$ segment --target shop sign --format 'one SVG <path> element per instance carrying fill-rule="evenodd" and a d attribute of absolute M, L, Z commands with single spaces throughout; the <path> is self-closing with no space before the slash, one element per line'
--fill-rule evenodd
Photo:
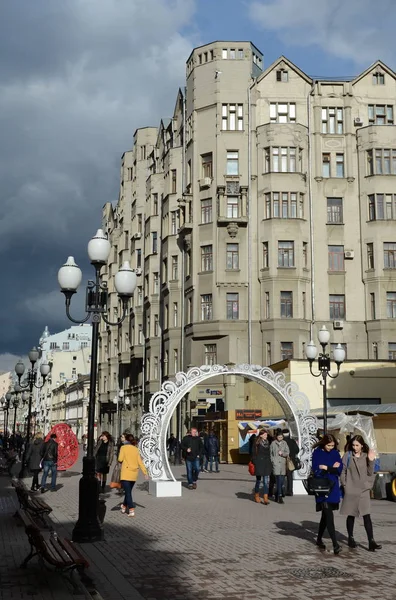
<path fill-rule="evenodd" d="M 242 410 L 235 410 L 236 420 L 253 420 L 262 417 L 262 410 L 258 410 L 240 409 Z"/>
<path fill-rule="evenodd" d="M 205 390 L 200 390 L 199 394 L 205 394 L 211 396 L 222 396 L 223 394 L 223 390 L 213 389 L 207 389 Z"/>

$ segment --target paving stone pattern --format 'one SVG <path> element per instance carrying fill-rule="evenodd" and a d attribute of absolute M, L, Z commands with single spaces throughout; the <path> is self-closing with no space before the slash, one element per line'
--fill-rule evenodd
<path fill-rule="evenodd" d="M 220 474 L 203 474 L 194 492 L 183 486 L 183 498 L 158 499 L 149 495 L 147 483 L 142 480 L 134 487 L 134 499 L 137 504 L 135 519 L 129 518 L 119 512 L 121 497 L 115 490 L 106 494 L 105 542 L 81 546 L 91 563 L 90 573 L 103 600 L 191 600 L 195 599 L 256 600 L 269 597 L 273 600 L 308 600 L 320 597 L 330 597 L 334 600 L 372 600 L 375 596 L 385 600 L 396 600 L 396 530 L 396 504 L 386 501 L 372 501 L 372 513 L 376 540 L 383 545 L 383 549 L 374 553 L 367 552 L 367 541 L 362 524 L 357 521 L 355 537 L 360 547 L 354 551 L 346 546 L 345 518 L 336 515 L 336 524 L 343 550 L 340 556 L 334 556 L 328 543 L 329 551 L 321 552 L 314 544 L 319 516 L 315 511 L 313 499 L 304 495 L 287 498 L 284 506 L 273 503 L 266 507 L 252 502 L 252 479 L 244 466 L 222 465 Z M 45 498 L 54 508 L 53 515 L 61 527 L 70 533 L 77 515 L 78 469 L 58 479 L 63 486 L 57 493 L 46 493 Z M 184 467 L 175 467 L 175 475 L 185 483 Z"/>

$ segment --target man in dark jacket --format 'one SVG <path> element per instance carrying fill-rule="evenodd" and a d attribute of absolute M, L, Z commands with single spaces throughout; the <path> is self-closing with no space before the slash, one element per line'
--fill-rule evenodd
<path fill-rule="evenodd" d="M 43 474 L 41 484 L 41 493 L 45 493 L 46 480 L 50 470 L 51 472 L 51 491 L 56 491 L 57 466 L 58 456 L 58 444 L 56 441 L 56 434 L 51 434 L 50 438 L 44 445 L 42 451 L 42 456 Z"/>
<path fill-rule="evenodd" d="M 200 459 L 204 452 L 204 447 L 202 439 L 199 437 L 197 428 L 191 428 L 191 434 L 187 435 L 183 438 L 181 446 L 186 458 L 186 463 L 188 486 L 189 489 L 196 489 L 200 468 Z"/>
<path fill-rule="evenodd" d="M 213 460 L 215 463 L 216 473 L 219 473 L 219 441 L 217 437 L 211 430 L 205 441 L 205 450 L 206 458 L 205 471 L 207 471 L 209 462 L 210 464 L 210 472 L 213 472 Z"/>
<path fill-rule="evenodd" d="M 290 432 L 287 428 L 282 430 L 283 437 L 287 444 L 289 449 L 289 456 L 295 468 L 297 468 L 299 464 L 298 454 L 300 450 L 296 441 L 290 437 Z M 286 496 L 293 496 L 293 471 L 290 471 L 287 467 L 286 474 Z"/>

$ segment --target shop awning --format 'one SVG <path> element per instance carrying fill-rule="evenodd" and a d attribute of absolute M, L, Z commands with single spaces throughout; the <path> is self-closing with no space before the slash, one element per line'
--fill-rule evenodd
<path fill-rule="evenodd" d="M 392 404 L 365 404 L 360 404 L 342 405 L 335 407 L 329 407 L 327 413 L 330 418 L 340 413 L 349 414 L 356 414 L 356 413 L 369 415 L 392 414 L 396 414 L 396 403 Z M 312 409 L 310 413 L 318 417 L 323 417 L 323 408 Z"/>

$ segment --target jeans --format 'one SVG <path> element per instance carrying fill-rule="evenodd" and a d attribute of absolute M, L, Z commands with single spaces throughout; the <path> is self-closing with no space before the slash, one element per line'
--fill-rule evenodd
<path fill-rule="evenodd" d="M 217 472 L 219 470 L 218 467 L 219 466 L 218 455 L 208 455 L 210 456 L 206 458 L 205 468 L 207 471 L 209 462 L 210 464 L 210 469 L 211 473 L 213 469 L 213 462 L 215 462 L 215 468 Z"/>
<path fill-rule="evenodd" d="M 49 472 L 51 469 L 51 489 L 55 489 L 56 487 L 57 471 L 57 465 L 52 461 L 43 461 L 43 474 L 41 484 L 41 488 L 45 488 L 46 484 L 46 480 Z"/>
<path fill-rule="evenodd" d="M 283 488 L 284 484 L 284 480 L 285 476 L 283 475 L 276 475 L 276 496 L 279 497 L 284 496 L 284 492 Z"/>
<path fill-rule="evenodd" d="M 132 490 L 136 482 L 135 481 L 121 480 L 121 483 L 125 494 L 123 503 L 127 508 L 129 510 L 134 508 L 134 505 L 132 497 Z"/>
<path fill-rule="evenodd" d="M 186 460 L 187 476 L 188 485 L 191 485 L 197 481 L 198 479 L 199 474 L 200 470 L 200 460 L 201 459 L 198 458 L 191 460 L 188 459 Z"/>
<path fill-rule="evenodd" d="M 269 475 L 267 476 L 256 476 L 255 493 L 259 493 L 261 479 L 263 479 L 263 494 L 268 494 L 269 492 L 269 487 L 270 477 Z"/>

